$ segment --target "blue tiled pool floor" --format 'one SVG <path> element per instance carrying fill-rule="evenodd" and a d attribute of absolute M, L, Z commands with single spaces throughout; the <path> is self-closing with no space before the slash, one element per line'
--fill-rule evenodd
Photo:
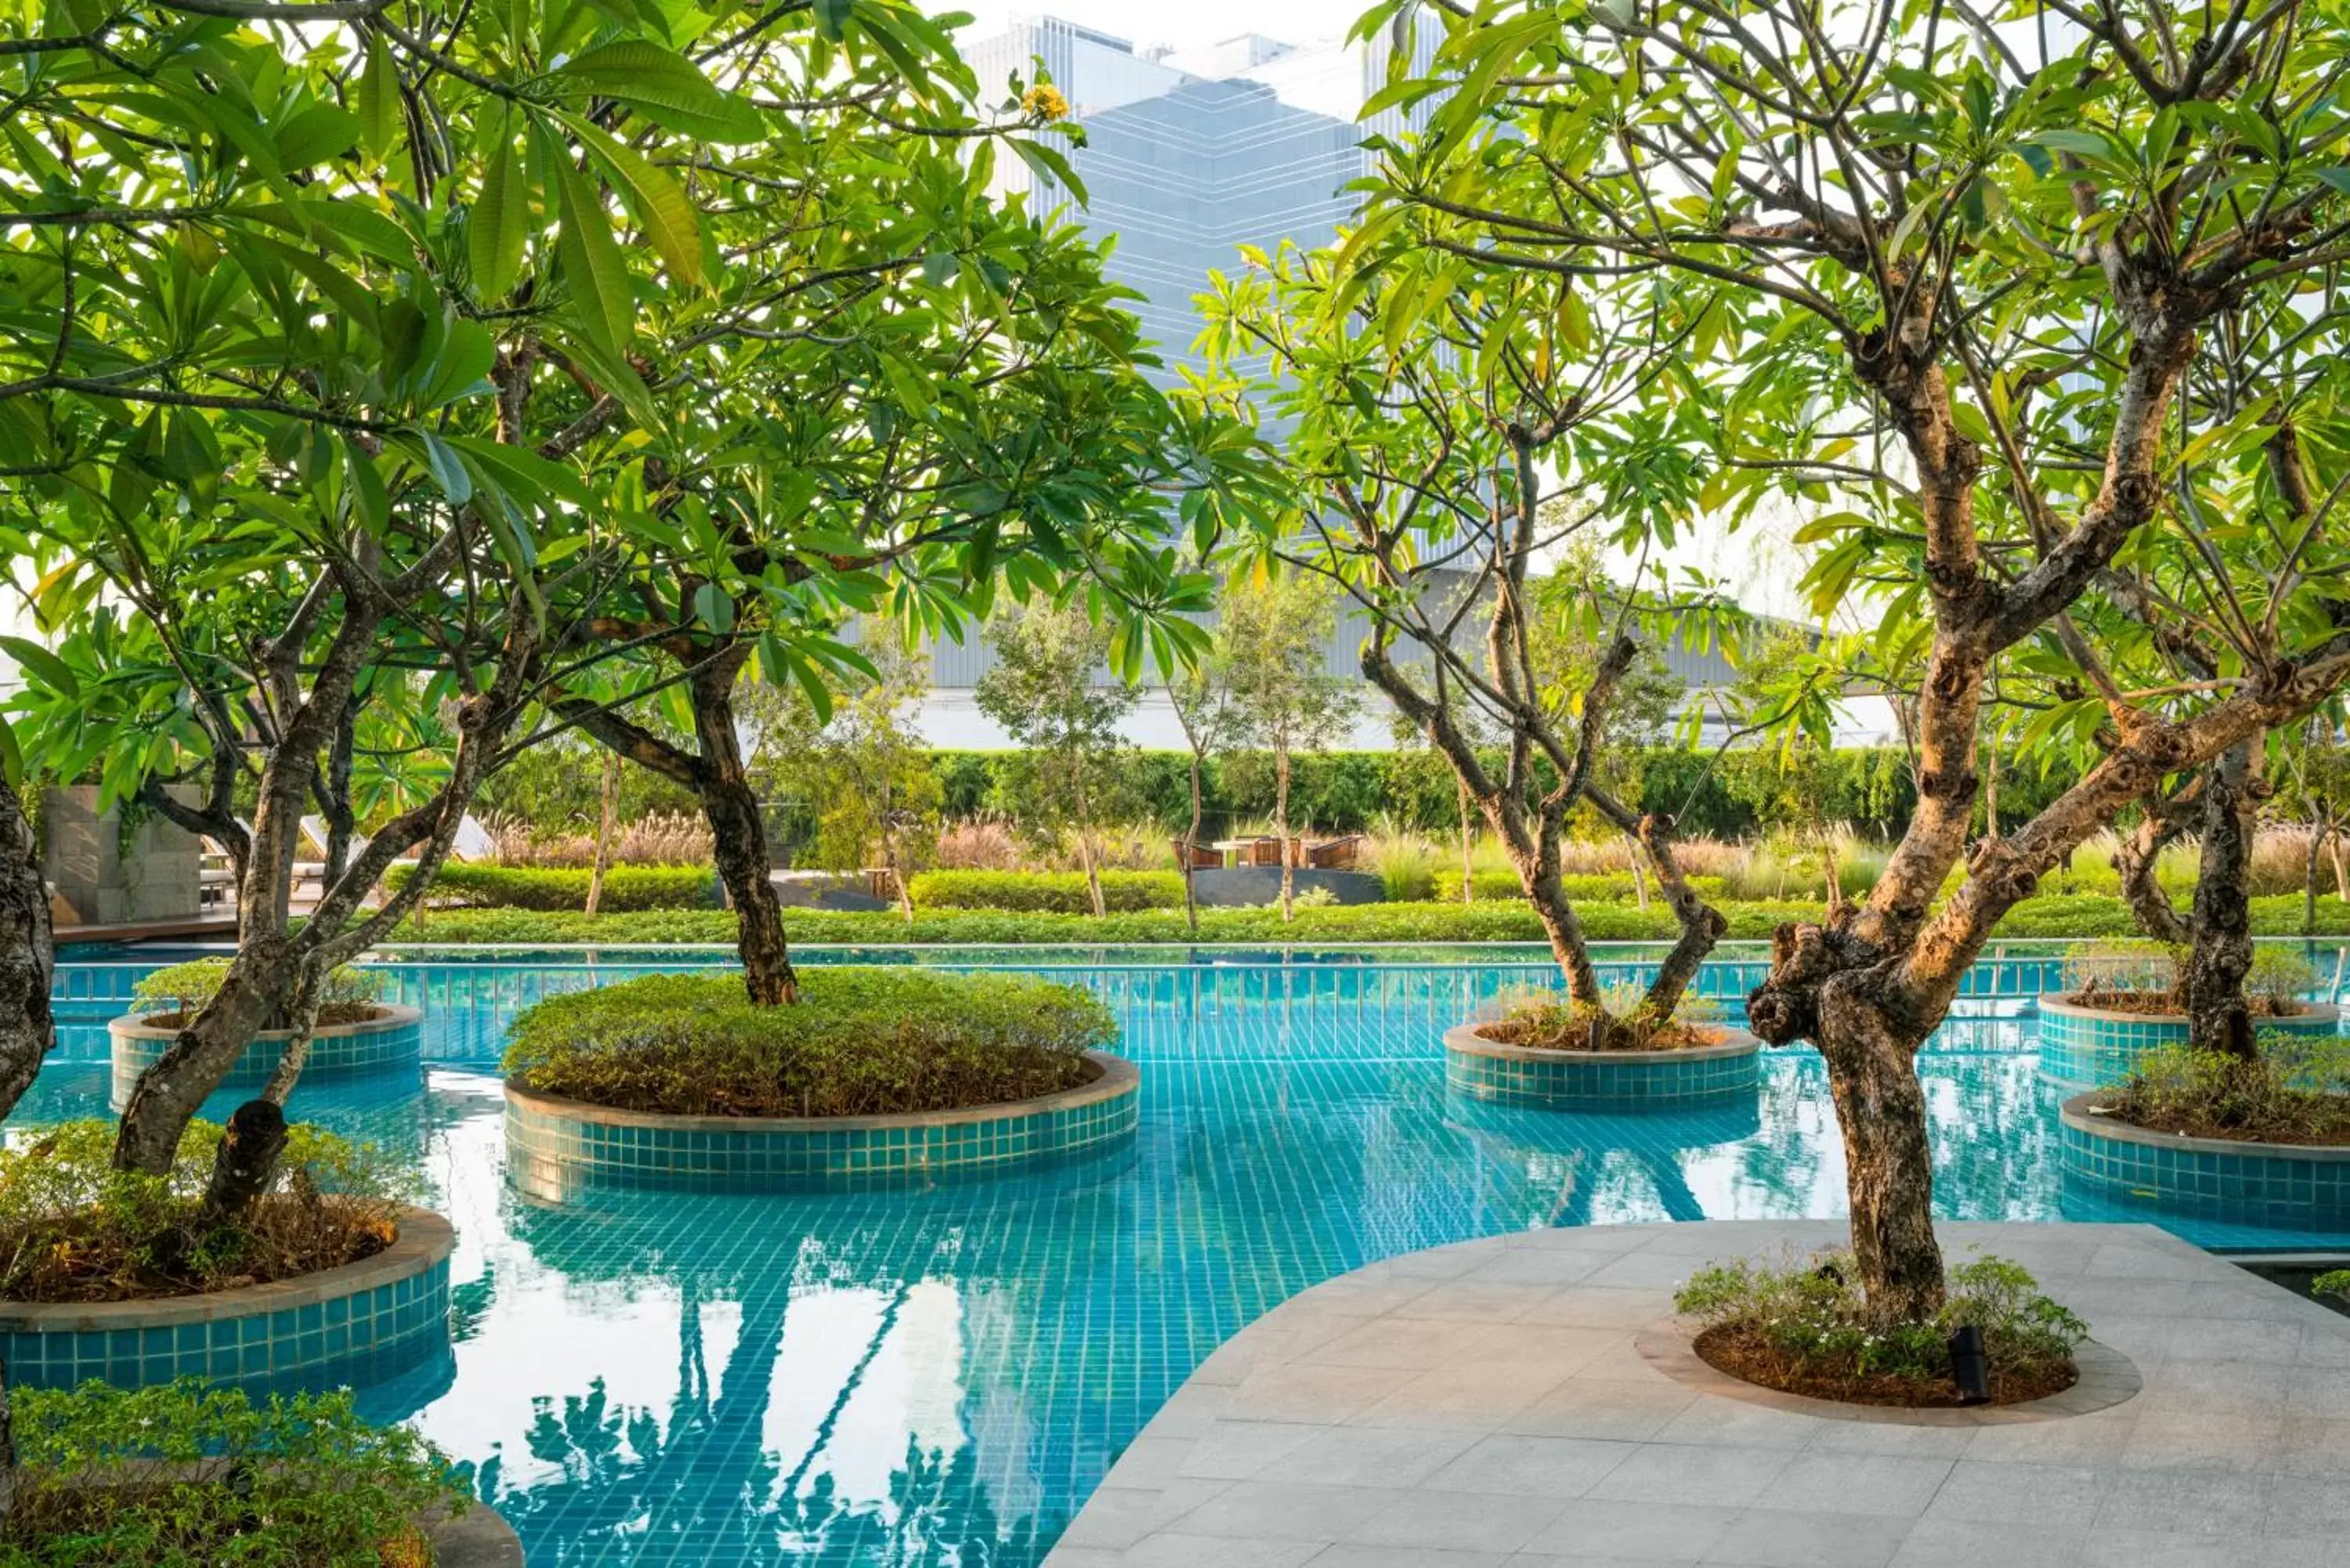
<path fill-rule="evenodd" d="M 1112 1002 L 1144 1075 L 1142 1127 L 1130 1150 L 1060 1168 L 917 1191 L 775 1197 L 615 1192 L 557 1210 L 533 1205 L 506 1186 L 494 1044 L 515 1004 L 547 987 L 592 982 L 544 965 L 415 964 L 396 971 L 400 994 L 428 1007 L 427 1078 L 298 1094 L 295 1111 L 381 1140 L 412 1161 L 457 1229 L 455 1356 L 364 1396 L 372 1415 L 409 1418 L 457 1457 L 523 1533 L 533 1564 L 890 1564 L 938 1568 L 1029 1568 L 1123 1449 L 1201 1358 L 1245 1323 L 1306 1286 L 1383 1256 L 1517 1228 L 1639 1220 L 1837 1215 L 1845 1208 L 1840 1151 L 1819 1061 L 1808 1051 L 1768 1053 L 1755 1106 L 1685 1115 L 1601 1116 L 1492 1107 L 1447 1093 L 1440 1033 L 1479 998 L 1542 972 L 1501 963 L 1326 965 L 1238 961 L 1071 969 Z M 2142 1218 L 2067 1199 L 2055 1176 L 2056 1090 L 2038 1081 L 2028 1012 L 1988 1002 L 1987 1015 L 1953 1022 L 1924 1058 L 1943 1213 L 1964 1219 Z M 104 1111 L 103 1065 L 56 1061 L 10 1125 Z M 2181 1226 L 2191 1241 L 2227 1247 L 2350 1246 L 2350 1238 Z"/>

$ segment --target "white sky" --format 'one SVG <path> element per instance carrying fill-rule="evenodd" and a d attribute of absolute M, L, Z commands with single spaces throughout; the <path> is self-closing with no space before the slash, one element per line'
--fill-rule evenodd
<path fill-rule="evenodd" d="M 999 34 L 1012 17 L 1049 16 L 1124 37 L 1140 46 L 1167 43 L 1181 48 L 1211 44 L 1253 30 L 1293 44 L 1341 36 L 1368 5 L 1367 0 L 1186 0 L 1180 5 L 1154 0 L 941 0 L 936 8 L 970 12 L 976 19 L 960 36 L 969 42 Z"/>

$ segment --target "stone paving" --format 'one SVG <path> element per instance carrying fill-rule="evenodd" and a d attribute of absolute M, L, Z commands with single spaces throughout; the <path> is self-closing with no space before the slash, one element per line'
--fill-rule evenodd
<path fill-rule="evenodd" d="M 1635 1342 L 1670 1315 L 1671 1290 L 1702 1261 L 1835 1244 L 1840 1223 L 1796 1221 L 1580 1228 L 1508 1235 L 1407 1255 L 1335 1279 L 1286 1303 L 1220 1347 L 1152 1420 L 1074 1521 L 1046 1568 L 1658 1568 L 1669 1564 L 1778 1568 L 2343 1568 L 2350 1563 L 2350 1321 L 2149 1226 L 2003 1223 L 1943 1227 L 1954 1260 L 1979 1250 L 2019 1260 L 2136 1368 L 2143 1387 L 2106 1409 L 2040 1420 L 1968 1413 L 1963 1426 L 1838 1418 L 1702 1392 L 1668 1376 Z"/>

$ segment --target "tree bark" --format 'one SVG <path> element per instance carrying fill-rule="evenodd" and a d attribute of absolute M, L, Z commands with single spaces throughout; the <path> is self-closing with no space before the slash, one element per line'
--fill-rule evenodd
<path fill-rule="evenodd" d="M 1474 821 L 1471 792 L 1465 781 L 1456 780 L 1460 833 L 1461 873 L 1461 897 L 1465 909 L 1474 901 Z"/>
<path fill-rule="evenodd" d="M 2117 846 L 2112 861 L 2119 876 L 2122 894 L 2142 929 L 2154 940 L 2182 948 L 2191 940 L 2190 927 L 2178 913 L 2158 877 L 2160 854 L 2185 826 L 2189 810 L 2199 805 L 2204 781 L 2199 775 L 2173 796 L 2149 795 L 2140 823 Z"/>
<path fill-rule="evenodd" d="M 755 793 L 750 785 L 736 724 L 732 692 L 750 649 L 746 643 L 702 665 L 689 682 L 700 753 L 695 783 L 712 833 L 716 867 L 738 919 L 738 950 L 744 967 L 746 990 L 754 1005 L 793 1004 L 798 1000 L 797 982 L 783 924 L 780 902 L 771 879 L 772 864 Z"/>
<path fill-rule="evenodd" d="M 54 954 L 47 894 L 30 829 L 18 797 L 4 778 L 0 780 L 0 1116 L 8 1113 L 34 1080 L 55 1041 L 50 996 Z"/>
<path fill-rule="evenodd" d="M 1202 790 L 1202 763 L 1197 741 L 1192 737 L 1191 724 L 1186 720 L 1184 726 L 1191 751 L 1189 772 L 1190 818 L 1182 841 L 1182 868 L 1187 929 L 1195 939 L 1199 932 L 1199 919 L 1194 884 L 1196 854 L 1203 813 Z"/>
<path fill-rule="evenodd" d="M 262 1097 L 244 1103 L 230 1116 L 218 1148 L 201 1210 L 202 1222 L 209 1226 L 229 1223 L 240 1218 L 265 1190 L 289 1136 L 280 1106 Z"/>
<path fill-rule="evenodd" d="M 1944 1262 L 1932 1225 L 1933 1171 L 1922 1086 L 1914 1056 L 1922 1039 L 1908 1039 L 1888 1027 L 1880 1010 L 1862 1005 L 1848 1019 L 1831 1016 L 1821 1032 L 1821 1050 L 1828 1061 L 1831 1094 L 1845 1142 L 1853 1245 L 1871 1308 L 1892 1321 L 1916 1322 L 1939 1310 L 1945 1296 Z M 1839 1011 L 1832 985 L 1827 1004 L 1832 1015 Z"/>
<path fill-rule="evenodd" d="M 2185 981 L 2190 1045 L 2250 1061 L 2257 1057 L 2257 1046 L 2242 985 L 2253 956 L 2249 904 L 2249 874 L 2257 802 L 2251 758 L 2259 740 L 2255 736 L 2229 748 L 2210 765 L 2204 788 L 2201 857 L 2191 921 L 2192 940 Z"/>
<path fill-rule="evenodd" d="M 611 846 L 615 825 L 619 760 L 617 754 L 606 752 L 600 782 L 598 823 L 594 858 L 585 907 L 585 914 L 591 919 L 598 915 L 606 876 L 610 864 Z"/>
<path fill-rule="evenodd" d="M 1280 904 L 1284 923 L 1294 919 L 1295 856 L 1289 825 L 1288 809 L 1291 779 L 1289 749 L 1285 740 L 1280 740 L 1275 746 L 1275 794 L 1274 824 L 1278 843 L 1281 867 Z"/>

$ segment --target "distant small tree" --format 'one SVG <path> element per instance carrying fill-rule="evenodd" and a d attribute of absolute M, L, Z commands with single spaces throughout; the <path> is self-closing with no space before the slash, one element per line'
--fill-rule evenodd
<path fill-rule="evenodd" d="M 1237 724 L 1230 691 L 1222 669 L 1213 659 L 1202 659 L 1169 677 L 1163 686 L 1185 740 L 1188 754 L 1189 820 L 1180 841 L 1187 927 L 1195 937 L 1199 928 L 1193 877 L 1203 815 L 1203 774 L 1208 759 L 1228 746 Z"/>
<path fill-rule="evenodd" d="M 910 836 L 938 821 L 943 794 L 923 740 L 911 720 L 929 686 L 927 660 L 887 636 L 867 638 L 862 651 L 875 675 L 840 693 L 827 711 L 818 712 L 804 690 L 765 688 L 770 709 L 754 708 L 751 716 L 760 733 L 752 764 L 754 774 L 773 782 L 770 788 L 803 803 L 816 829 L 812 853 L 816 864 L 827 869 L 858 870 L 879 866 L 887 874 L 902 913 L 913 915 L 908 879 Z"/>
<path fill-rule="evenodd" d="M 1125 682 L 1096 683 L 1109 654 L 1110 636 L 1073 602 L 1059 606 L 1032 606 L 992 617 L 988 634 L 998 661 L 979 680 L 974 695 L 981 711 L 1003 728 L 1024 751 L 1009 761 L 999 779 L 1015 816 L 1032 840 L 1053 845 L 1066 828 L 1074 837 L 1094 915 L 1107 914 L 1099 877 L 1100 829 L 1128 794 L 1125 763 L 1132 748 L 1118 728 L 1135 706 L 1139 693 Z"/>
<path fill-rule="evenodd" d="M 1293 761 L 1297 753 L 1326 750 L 1345 735 L 1357 708 L 1354 683 L 1327 672 L 1325 650 L 1336 631 L 1336 588 L 1329 580 L 1300 571 L 1233 576 L 1223 593 L 1214 657 L 1231 697 L 1236 738 L 1270 756 L 1274 776 L 1274 828 L 1281 845 L 1280 903 L 1284 921 L 1294 917 L 1295 861 L 1288 810 Z"/>

